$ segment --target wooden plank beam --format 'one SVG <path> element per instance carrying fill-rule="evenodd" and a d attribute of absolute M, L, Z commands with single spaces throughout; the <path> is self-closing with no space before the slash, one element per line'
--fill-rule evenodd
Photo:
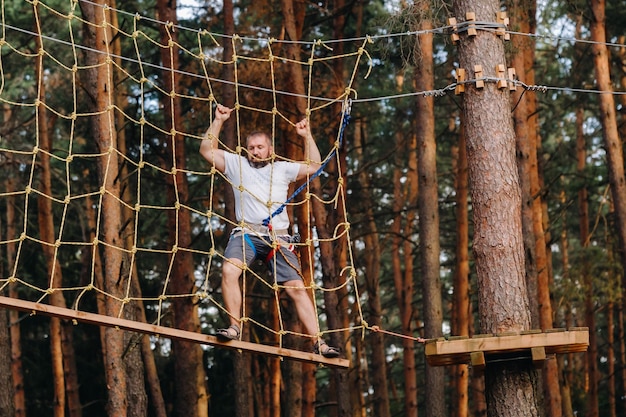
<path fill-rule="evenodd" d="M 49 316 L 78 321 L 84 323 L 117 328 L 130 331 L 197 343 L 222 347 L 229 349 L 250 351 L 250 352 L 304 362 L 324 364 L 330 367 L 343 368 L 349 368 L 349 360 L 341 358 L 325 358 L 321 355 L 313 353 L 236 340 L 223 342 L 214 336 L 193 332 L 108 316 L 38 303 L 12 298 L 0 296 L 0 307 L 4 307 Z"/>
<path fill-rule="evenodd" d="M 426 340 L 425 351 L 426 359 L 430 365 L 435 366 L 470 363 L 472 359 L 471 352 L 484 352 L 488 364 L 489 355 L 522 351 L 526 351 L 531 354 L 533 348 L 543 348 L 544 354 L 571 353 L 586 351 L 589 344 L 588 328 L 577 328 L 566 331 L 531 332 L 523 334 L 508 334 L 497 336 L 488 335 L 488 336 L 449 340 L 441 339 Z M 540 350 L 535 350 L 537 356 Z"/>

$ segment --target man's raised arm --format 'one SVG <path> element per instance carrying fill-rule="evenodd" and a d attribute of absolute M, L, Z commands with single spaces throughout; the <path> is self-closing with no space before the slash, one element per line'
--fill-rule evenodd
<path fill-rule="evenodd" d="M 320 152 L 314 139 L 307 119 L 303 119 L 295 125 L 297 134 L 305 139 L 304 152 L 305 162 L 301 164 L 300 170 L 297 178 L 300 179 L 314 174 L 318 170 L 321 165 L 321 157 Z"/>
<path fill-rule="evenodd" d="M 225 168 L 224 151 L 225 150 L 219 149 L 219 135 L 224 123 L 230 116 L 232 110 L 222 105 L 218 104 L 216 108 L 214 119 L 210 126 L 207 130 L 200 146 L 200 152 L 203 157 L 212 164 L 214 165 L 217 170 L 224 172 Z"/>

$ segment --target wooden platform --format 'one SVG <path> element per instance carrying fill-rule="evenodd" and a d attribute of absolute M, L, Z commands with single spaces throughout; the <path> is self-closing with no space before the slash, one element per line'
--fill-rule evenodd
<path fill-rule="evenodd" d="M 452 337 L 447 340 L 442 338 L 426 340 L 425 353 L 428 364 L 432 366 L 441 366 L 459 364 L 471 364 L 478 368 L 484 367 L 489 361 L 504 358 L 512 359 L 519 358 L 529 358 L 538 366 L 542 364 L 548 354 L 583 352 L 587 350 L 589 343 L 588 328 L 572 328 L 568 330 L 562 329 L 554 329 L 543 332 L 539 330 L 520 333 L 496 335 L 477 335 L 472 338 Z"/>
<path fill-rule="evenodd" d="M 64 308 L 0 296 L 0 307 L 4 307 L 49 316 L 103 326 L 110 327 L 168 338 L 209 345 L 213 345 L 229 349 L 240 350 L 297 361 L 323 364 L 330 367 L 349 368 L 349 360 L 340 358 L 325 358 L 318 354 L 307 352 L 236 340 L 226 342 L 222 342 L 214 336 L 140 322 Z"/>

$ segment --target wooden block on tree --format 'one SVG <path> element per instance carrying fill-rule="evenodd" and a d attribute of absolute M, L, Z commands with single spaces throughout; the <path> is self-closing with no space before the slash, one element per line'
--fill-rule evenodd
<path fill-rule="evenodd" d="M 546 352 L 544 347 L 534 347 L 532 348 L 531 349 L 531 354 L 533 365 L 538 368 L 541 368 L 546 359 Z"/>
<path fill-rule="evenodd" d="M 477 352 L 471 352 L 470 355 L 470 363 L 475 370 L 478 371 L 483 371 L 486 365 L 486 362 L 484 352 L 480 351 L 475 351 Z"/>

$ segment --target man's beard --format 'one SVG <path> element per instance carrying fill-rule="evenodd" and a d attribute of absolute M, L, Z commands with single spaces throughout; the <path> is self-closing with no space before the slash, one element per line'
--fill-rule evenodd
<path fill-rule="evenodd" d="M 270 162 L 267 160 L 252 160 L 249 156 L 248 161 L 251 167 L 259 169 L 267 165 Z"/>

